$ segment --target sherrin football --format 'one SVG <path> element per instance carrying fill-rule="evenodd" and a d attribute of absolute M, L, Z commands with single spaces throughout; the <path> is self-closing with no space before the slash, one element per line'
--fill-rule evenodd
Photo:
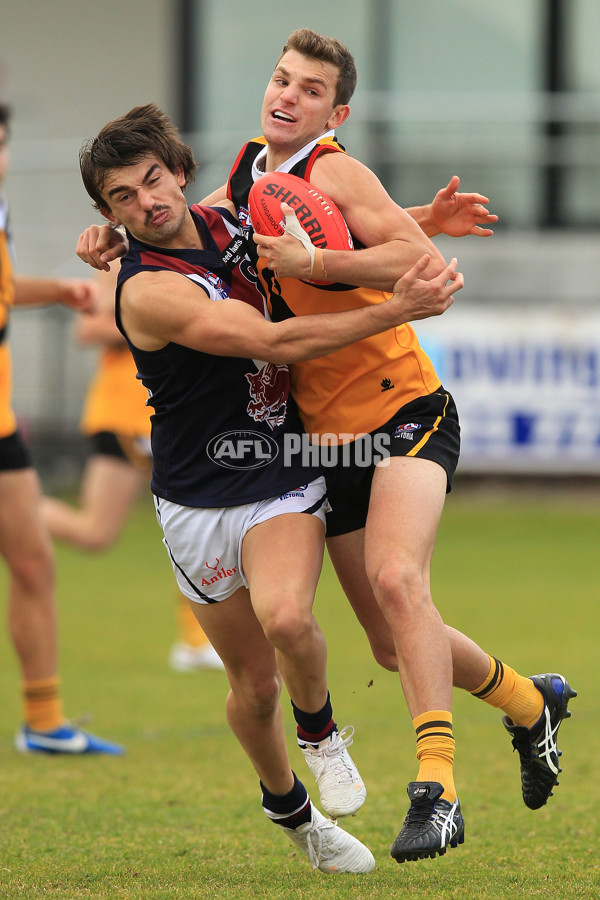
<path fill-rule="evenodd" d="M 254 182 L 249 194 L 249 210 L 253 228 L 257 233 L 272 236 L 281 236 L 284 232 L 285 220 L 281 211 L 281 203 L 285 202 L 294 210 L 297 219 L 315 247 L 334 250 L 353 250 L 352 238 L 342 213 L 328 196 L 309 182 L 297 176 L 279 172 L 271 172 L 262 176 Z"/>

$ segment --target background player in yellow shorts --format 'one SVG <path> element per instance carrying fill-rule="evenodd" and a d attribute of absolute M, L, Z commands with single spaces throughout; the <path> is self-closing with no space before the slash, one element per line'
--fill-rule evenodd
<path fill-rule="evenodd" d="M 7 341 L 10 306 L 59 303 L 83 310 L 91 310 L 96 298 L 96 287 L 93 281 L 25 277 L 13 274 L 13 256 L 8 219 L 7 203 L 0 193 L 0 553 L 9 568 L 8 628 L 23 676 L 23 725 L 16 734 L 16 746 L 19 751 L 74 754 L 91 753 L 122 754 L 122 748 L 81 730 L 67 722 L 63 712 L 57 656 L 57 619 L 54 559 L 51 540 L 41 516 L 41 487 L 28 450 L 19 431 L 11 402 L 12 388 L 11 357 Z M 0 103 L 0 190 L 8 171 L 9 107 Z"/>

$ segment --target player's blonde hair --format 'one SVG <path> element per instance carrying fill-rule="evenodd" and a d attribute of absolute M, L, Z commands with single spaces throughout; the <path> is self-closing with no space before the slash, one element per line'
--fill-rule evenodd
<path fill-rule="evenodd" d="M 178 130 L 165 113 L 155 104 L 151 103 L 144 106 L 136 107 L 123 116 L 106 124 L 96 137 L 84 142 L 79 155 L 80 169 L 85 188 L 97 209 L 107 208 L 107 203 L 101 195 L 108 170 L 134 165 L 150 153 L 156 156 L 174 173 L 180 166 L 183 171 L 186 185 L 194 179 L 197 166 L 191 148 L 183 143 Z"/>
<path fill-rule="evenodd" d="M 332 64 L 338 69 L 339 73 L 336 95 L 334 105 L 349 103 L 357 85 L 357 73 L 353 57 L 347 48 L 336 39 L 326 37 L 315 32 L 308 28 L 301 28 L 291 33 L 277 61 L 277 66 L 284 54 L 290 50 L 295 50 L 307 57 Z"/>

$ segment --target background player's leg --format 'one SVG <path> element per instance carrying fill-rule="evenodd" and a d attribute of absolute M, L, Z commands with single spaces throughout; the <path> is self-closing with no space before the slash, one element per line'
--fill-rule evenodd
<path fill-rule="evenodd" d="M 0 473 L 0 551 L 10 570 L 10 583 L 8 609 L 8 628 L 21 665 L 24 681 L 30 681 L 57 675 L 57 626 L 54 594 L 55 586 L 54 558 L 51 541 L 40 517 L 39 506 L 41 492 L 37 474 L 32 468 Z"/>
<path fill-rule="evenodd" d="M 79 508 L 55 498 L 44 497 L 42 506 L 43 516 L 52 537 L 84 550 L 93 551 L 104 551 L 117 539 L 126 523 L 144 487 L 148 482 L 148 475 L 124 459 L 109 455 L 95 454 L 87 462 L 81 483 Z"/>
<path fill-rule="evenodd" d="M 37 473 L 31 468 L 0 473 L 0 553 L 6 560 L 10 573 L 8 613 L 8 628 L 23 673 L 23 725 L 16 737 L 16 748 L 22 752 L 81 754 L 93 753 L 122 754 L 122 748 L 70 725 L 64 717 L 57 666 L 57 625 L 54 560 L 51 541 L 42 519 L 40 510 L 41 490 Z"/>

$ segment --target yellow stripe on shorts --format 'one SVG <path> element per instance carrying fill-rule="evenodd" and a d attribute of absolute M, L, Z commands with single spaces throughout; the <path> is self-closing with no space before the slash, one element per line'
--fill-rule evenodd
<path fill-rule="evenodd" d="M 406 455 L 409 456 L 416 456 L 420 449 L 426 444 L 429 439 L 438 429 L 440 423 L 444 416 L 447 405 L 449 401 L 449 395 L 446 394 L 446 400 L 443 412 L 435 421 L 432 427 L 423 437 Z"/>

